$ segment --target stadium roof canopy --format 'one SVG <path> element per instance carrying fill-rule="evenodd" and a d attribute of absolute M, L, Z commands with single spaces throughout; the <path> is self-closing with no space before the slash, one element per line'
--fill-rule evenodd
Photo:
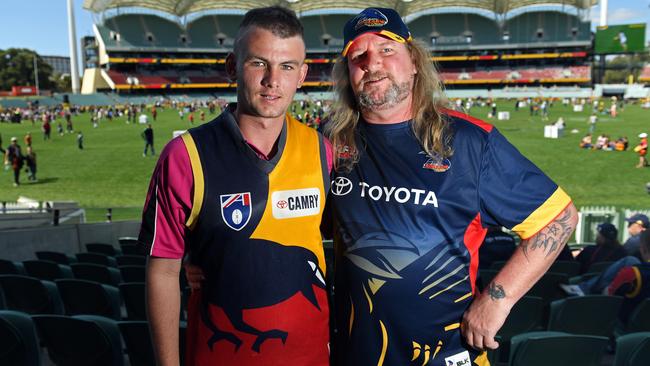
<path fill-rule="evenodd" d="M 146 8 L 163 12 L 180 17 L 191 14 L 211 10 L 224 9 L 245 11 L 252 8 L 265 6 L 282 5 L 290 8 L 299 13 L 330 9 L 362 9 L 366 7 L 385 7 L 397 9 L 403 17 L 430 9 L 453 7 L 466 7 L 490 11 L 496 14 L 505 14 L 512 10 L 535 5 L 560 5 L 569 6 L 579 9 L 587 9 L 597 4 L 599 0 L 366 0 L 362 1 L 356 0 L 84 0 L 83 8 L 96 13 L 101 13 L 107 10 L 122 8 Z"/>

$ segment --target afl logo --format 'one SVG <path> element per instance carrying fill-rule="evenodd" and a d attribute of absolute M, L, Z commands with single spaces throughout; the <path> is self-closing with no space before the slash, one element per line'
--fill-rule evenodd
<path fill-rule="evenodd" d="M 286 200 L 281 200 L 277 202 L 276 205 L 279 209 L 282 209 L 287 208 L 288 204 Z"/>
<path fill-rule="evenodd" d="M 343 196 L 349 194 L 352 189 L 352 185 L 351 181 L 347 178 L 343 177 L 336 177 L 332 183 L 331 186 L 331 193 L 337 196 Z"/>

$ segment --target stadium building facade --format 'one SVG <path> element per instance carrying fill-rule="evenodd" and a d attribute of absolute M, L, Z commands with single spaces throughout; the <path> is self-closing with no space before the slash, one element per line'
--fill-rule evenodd
<path fill-rule="evenodd" d="M 591 90 L 593 42 L 587 13 L 597 0 L 521 1 L 496 0 L 420 1 L 396 2 L 396 5 L 415 38 L 429 46 L 432 61 L 436 62 L 450 94 L 474 96 L 478 93 L 497 93 L 544 88 L 575 91 Z M 239 23 L 248 9 L 273 3 L 198 0 L 194 1 L 140 1 L 141 8 L 126 8 L 132 1 L 110 1 L 86 0 L 83 7 L 96 13 L 94 29 L 97 47 L 97 67 L 85 70 L 82 91 L 88 93 L 111 91 L 127 95 L 187 93 L 210 94 L 232 93 L 236 86 L 225 73 L 225 58 L 232 49 Z M 366 6 L 395 7 L 395 3 L 380 1 L 361 2 L 296 0 L 284 4 L 295 10 L 304 24 L 309 73 L 303 87 L 306 91 L 325 90 L 331 86 L 330 72 L 343 46 L 342 30 L 346 20 Z"/>

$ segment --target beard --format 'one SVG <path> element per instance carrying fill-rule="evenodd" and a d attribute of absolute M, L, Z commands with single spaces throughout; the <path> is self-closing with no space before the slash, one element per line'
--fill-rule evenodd
<path fill-rule="evenodd" d="M 400 84 L 395 81 L 391 75 L 377 72 L 366 75 L 362 81 L 375 80 L 385 77 L 387 77 L 390 82 L 390 84 L 382 94 L 377 95 L 377 92 L 361 90 L 357 96 L 357 101 L 361 108 L 379 110 L 389 109 L 406 99 L 409 95 L 412 87 L 410 82 L 406 81 Z"/>

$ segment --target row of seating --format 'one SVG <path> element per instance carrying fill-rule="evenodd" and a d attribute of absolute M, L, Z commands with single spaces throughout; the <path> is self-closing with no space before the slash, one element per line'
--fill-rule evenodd
<path fill-rule="evenodd" d="M 446 71 L 444 69 L 441 73 L 442 79 L 446 81 L 453 80 L 504 80 L 519 81 L 544 80 L 582 79 L 591 79 L 591 66 L 576 66 L 574 67 L 555 67 L 533 68 L 527 68 L 507 69 L 486 71 L 480 70 L 458 71 Z"/>
<path fill-rule="evenodd" d="M 74 316 L 56 315 L 29 315 L 18 311 L 2 310 L 0 314 L 0 365 L 21 366 L 39 366 L 45 364 L 46 356 L 42 353 L 41 344 L 47 349 L 47 356 L 55 365 L 84 365 L 122 366 L 126 364 L 125 359 L 126 353 L 130 365 L 155 365 L 150 332 L 147 321 L 118 321 L 97 315 L 78 315 Z M 179 341 L 181 360 L 184 354 L 186 324 L 181 321 Z"/>
<path fill-rule="evenodd" d="M 492 365 L 531 366 L 566 365 L 577 366 L 590 366 L 603 364 L 603 358 L 609 345 L 609 340 L 605 337 L 585 335 L 575 335 L 562 332 L 545 331 L 520 334 L 512 338 L 505 362 L 496 361 L 498 352 L 505 352 L 501 347 L 495 352 L 489 352 L 489 357 Z M 650 362 L 650 332 L 643 332 L 624 335 L 616 339 L 615 346 L 615 355 L 613 366 L 647 366 Z"/>

